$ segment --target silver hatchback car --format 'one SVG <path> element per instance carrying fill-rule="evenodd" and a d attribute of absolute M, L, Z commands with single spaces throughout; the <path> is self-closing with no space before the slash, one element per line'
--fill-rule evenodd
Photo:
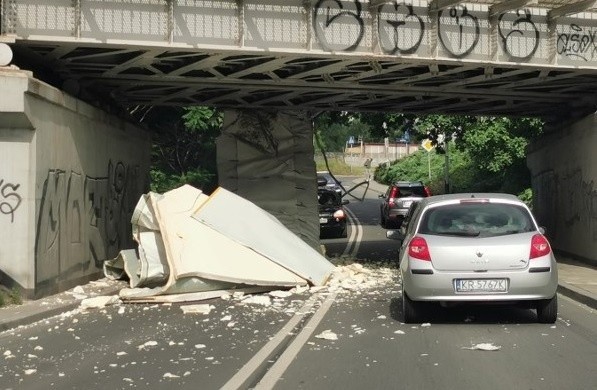
<path fill-rule="evenodd" d="M 513 195 L 484 193 L 431 196 L 413 204 L 400 230 L 389 230 L 386 237 L 403 241 L 399 253 L 400 270 L 402 281 L 404 322 L 418 322 L 428 302 L 438 302 L 448 307 L 452 304 L 480 302 L 501 303 L 521 303 L 536 310 L 538 322 L 553 323 L 557 317 L 557 291 L 558 279 L 556 261 L 548 241 L 527 206 Z"/>

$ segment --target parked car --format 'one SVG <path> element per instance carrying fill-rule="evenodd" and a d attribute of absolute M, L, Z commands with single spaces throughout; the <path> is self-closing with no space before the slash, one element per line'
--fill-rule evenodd
<path fill-rule="evenodd" d="M 347 233 L 347 216 L 343 205 L 349 204 L 349 200 L 343 200 L 340 194 L 336 191 L 324 188 L 320 188 L 318 191 L 319 215 L 320 229 L 320 238 L 327 237 L 346 237 Z"/>
<path fill-rule="evenodd" d="M 324 188 L 328 189 L 333 190 L 341 194 L 343 191 L 341 184 L 341 181 L 337 181 L 330 173 L 329 171 L 318 171 L 317 176 L 318 188 Z"/>
<path fill-rule="evenodd" d="M 383 200 L 380 206 L 380 220 L 382 228 L 399 228 L 412 203 L 425 197 L 432 196 L 429 188 L 419 181 L 397 181 L 389 186 L 384 194 L 379 195 Z"/>
<path fill-rule="evenodd" d="M 400 230 L 387 230 L 386 236 L 402 241 L 399 253 L 399 267 L 402 280 L 403 313 L 405 322 L 418 322 L 427 312 L 428 306 L 434 302 L 449 307 L 455 304 L 478 303 L 513 303 L 536 310 L 538 321 L 542 323 L 554 323 L 557 317 L 557 301 L 556 290 L 558 285 L 557 264 L 550 244 L 527 206 L 515 196 L 506 194 L 453 194 L 428 197 L 413 204 Z"/>

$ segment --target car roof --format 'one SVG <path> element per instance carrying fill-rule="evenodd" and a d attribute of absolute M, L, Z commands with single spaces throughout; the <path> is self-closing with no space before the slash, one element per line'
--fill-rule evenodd
<path fill-rule="evenodd" d="M 432 205 L 442 203 L 455 203 L 461 200 L 482 199 L 489 199 L 489 200 L 507 203 L 525 204 L 521 200 L 514 195 L 503 193 L 457 193 L 455 194 L 450 194 L 436 195 L 422 199 L 420 202 L 422 206 Z"/>

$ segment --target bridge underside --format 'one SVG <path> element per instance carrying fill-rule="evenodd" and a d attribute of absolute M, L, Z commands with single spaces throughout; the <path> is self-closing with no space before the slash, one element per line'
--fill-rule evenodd
<path fill-rule="evenodd" d="M 273 109 L 312 111 L 330 110 L 483 115 L 538 116 L 556 122 L 595 112 L 597 83 L 597 2 L 584 0 L 369 0 L 266 0 L 230 0 L 208 1 L 139 0 L 134 2 L 77 0 L 12 0 L 2 2 L 1 40 L 12 45 L 15 66 L 36 70 L 36 76 L 86 100 L 98 100 L 98 95 L 122 107 L 207 105 L 224 108 Z"/>
<path fill-rule="evenodd" d="M 26 42 L 15 47 L 16 57 L 28 59 L 17 63 L 46 72 L 40 66 L 53 63 L 51 79 L 61 82 L 66 90 L 84 97 L 92 91 L 96 100 L 99 94 L 125 107 L 140 105 L 186 106 L 207 105 L 228 108 L 257 108 L 318 111 L 327 110 L 400 112 L 419 114 L 435 113 L 477 115 L 540 116 L 548 120 L 582 116 L 595 111 L 595 92 L 597 88 L 597 73 L 572 69 L 544 68 L 489 64 L 399 59 L 374 59 L 324 55 L 287 55 L 264 53 L 244 54 L 236 52 L 198 51 L 111 47 L 101 46 Z"/>

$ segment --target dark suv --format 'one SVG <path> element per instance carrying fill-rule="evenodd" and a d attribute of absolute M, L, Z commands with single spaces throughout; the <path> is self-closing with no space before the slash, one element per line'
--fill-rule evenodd
<path fill-rule="evenodd" d="M 381 226 L 385 228 L 399 228 L 407 213 L 410 206 L 413 202 L 425 197 L 431 196 L 430 190 L 420 181 L 411 182 L 405 181 L 398 181 L 389 186 L 385 194 L 381 194 L 379 197 L 384 199 L 380 205 L 380 212 Z"/>
<path fill-rule="evenodd" d="M 329 237 L 347 237 L 347 231 L 346 226 L 347 224 L 347 216 L 343 206 L 350 202 L 347 200 L 343 200 L 340 194 L 333 190 L 322 188 L 318 189 L 319 216 L 320 226 L 320 238 Z"/>

